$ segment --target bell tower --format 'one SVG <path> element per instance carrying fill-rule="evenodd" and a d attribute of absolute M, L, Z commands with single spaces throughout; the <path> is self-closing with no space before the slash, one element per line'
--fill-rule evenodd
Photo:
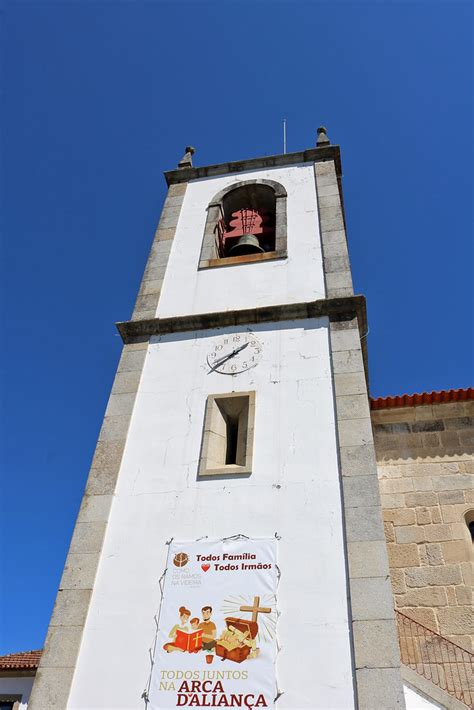
<path fill-rule="evenodd" d="M 277 692 L 261 706 L 287 709 L 404 710 L 404 701 L 368 400 L 365 297 L 354 295 L 346 239 L 339 147 L 330 143 L 325 128 L 320 127 L 316 147 L 299 152 L 200 167 L 193 166 L 194 149 L 188 146 L 177 168 L 165 173 L 168 192 L 131 319 L 117 324 L 124 345 L 70 547 L 31 700 L 31 710 L 161 708 L 146 691 L 150 670 L 150 647 L 155 671 L 159 664 L 154 622 L 170 541 L 183 542 L 167 572 L 167 582 L 188 563 L 190 545 L 207 538 L 214 540 L 274 538 L 278 563 L 278 642 L 274 668 Z M 259 662 L 251 630 L 271 616 L 272 605 L 256 593 L 236 606 L 251 631 L 221 629 L 212 606 L 203 606 L 204 639 L 192 637 L 203 650 L 191 657 L 195 663 L 215 651 L 215 637 L 240 632 L 240 647 L 253 648 L 248 661 L 215 654 L 212 671 L 241 673 Z M 182 664 L 186 649 L 176 654 L 177 630 L 162 648 Z M 175 629 L 186 631 L 195 611 L 183 605 Z M 213 569 L 205 558 L 200 574 L 208 579 Z M 186 706 L 184 698 L 165 707 Z"/>

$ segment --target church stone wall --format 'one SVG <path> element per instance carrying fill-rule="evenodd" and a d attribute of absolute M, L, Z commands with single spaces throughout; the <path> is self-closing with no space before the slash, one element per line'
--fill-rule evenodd
<path fill-rule="evenodd" d="M 372 418 L 385 530 L 395 605 L 404 614 L 471 651 L 473 636 L 472 598 L 473 568 L 472 544 L 465 518 L 466 513 L 474 508 L 473 474 L 474 470 L 474 401 L 385 409 L 372 412 Z"/>

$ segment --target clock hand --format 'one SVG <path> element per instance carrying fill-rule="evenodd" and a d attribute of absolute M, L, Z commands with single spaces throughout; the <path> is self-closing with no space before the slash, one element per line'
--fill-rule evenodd
<path fill-rule="evenodd" d="M 250 344 L 246 343 L 241 346 L 237 348 L 236 348 L 230 353 L 224 356 L 213 363 L 211 367 L 212 370 L 219 366 L 229 359 L 230 359 Z"/>
<path fill-rule="evenodd" d="M 246 348 L 249 344 L 248 342 L 246 343 L 234 350 L 234 351 L 232 356 L 236 354 Z"/>

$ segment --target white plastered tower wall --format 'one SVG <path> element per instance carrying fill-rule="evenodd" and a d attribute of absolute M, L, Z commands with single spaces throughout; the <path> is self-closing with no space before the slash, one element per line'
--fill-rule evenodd
<path fill-rule="evenodd" d="M 131 322 L 118 324 L 125 344 L 71 545 L 31 703 L 33 709 L 139 708 L 150 670 L 149 651 L 154 635 L 153 617 L 159 602 L 158 580 L 166 561 L 166 540 L 229 536 L 239 533 L 257 537 L 278 534 L 281 577 L 278 594 L 280 612 L 277 675 L 282 693 L 277 708 L 404 708 L 404 704 L 381 514 L 360 334 L 365 328 L 363 298 L 353 296 L 343 221 L 338 148 L 324 144 L 308 152 L 196 169 L 189 162 L 166 174 L 170 187 Z M 237 263 L 209 269 L 198 269 L 208 204 L 219 191 L 245 180 L 278 182 L 287 194 L 287 257 L 255 263 Z M 197 474 L 207 395 L 255 391 L 255 424 L 251 476 L 200 480 Z M 256 367 L 231 378 L 208 370 L 205 359 L 216 337 L 253 331 L 263 346 L 263 358 Z"/>

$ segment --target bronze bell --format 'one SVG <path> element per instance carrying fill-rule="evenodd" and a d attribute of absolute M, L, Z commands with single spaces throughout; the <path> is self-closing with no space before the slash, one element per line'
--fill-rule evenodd
<path fill-rule="evenodd" d="M 261 253 L 265 250 L 261 247 L 257 237 L 252 234 L 243 234 L 235 244 L 229 251 L 229 256 L 239 256 Z"/>

